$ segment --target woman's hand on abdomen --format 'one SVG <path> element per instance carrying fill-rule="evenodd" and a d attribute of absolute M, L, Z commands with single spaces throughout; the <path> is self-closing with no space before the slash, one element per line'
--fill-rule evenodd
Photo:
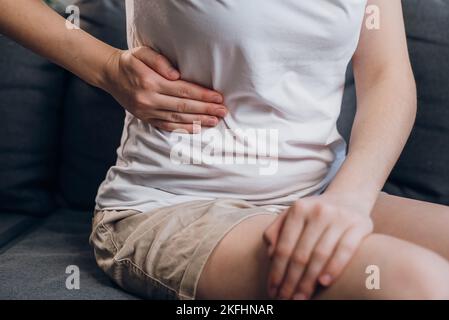
<path fill-rule="evenodd" d="M 140 47 L 126 51 L 118 50 L 111 57 L 106 65 L 105 79 L 100 86 L 107 91 L 127 110 L 141 120 L 151 124 L 161 130 L 170 131 L 181 129 L 191 133 L 195 132 L 199 128 L 193 124 L 199 122 L 201 126 L 212 127 L 217 125 L 220 120 L 227 114 L 227 110 L 223 104 L 223 98 L 220 93 L 180 79 L 180 73 L 172 67 L 165 57 L 148 47 Z"/>
<path fill-rule="evenodd" d="M 181 74 L 172 69 L 166 58 L 147 47 L 141 47 L 126 51 L 118 50 L 88 34 L 80 28 L 67 28 L 67 21 L 41 1 L 16 0 L 0 2 L 0 32 L 20 43 L 26 47 L 60 65 L 78 76 L 90 84 L 106 90 L 126 109 L 136 117 L 161 129 L 171 131 L 182 128 L 191 134 L 194 130 L 193 121 L 200 121 L 202 126 L 215 126 L 221 118 L 225 116 L 227 111 L 223 104 L 222 94 L 179 79 Z"/>

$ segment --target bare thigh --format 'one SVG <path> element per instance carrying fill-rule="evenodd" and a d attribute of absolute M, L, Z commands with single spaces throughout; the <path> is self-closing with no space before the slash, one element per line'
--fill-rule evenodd
<path fill-rule="evenodd" d="M 322 291 L 316 298 L 323 299 L 417 299 L 449 299 L 449 288 L 440 284 L 449 282 L 449 265 L 446 260 L 429 250 L 405 241 L 385 235 L 373 234 L 366 238 L 340 278 L 329 288 Z M 246 219 L 229 232 L 216 247 L 203 270 L 197 289 L 196 299 L 267 299 L 266 281 L 270 263 L 262 236 L 264 231 L 272 222 L 275 216 L 267 215 L 261 215 Z M 379 267 L 381 279 L 381 290 L 368 290 L 366 286 L 366 268 L 371 265 Z"/>
<path fill-rule="evenodd" d="M 375 232 L 389 235 L 415 243 L 430 249 L 449 259 L 449 207 L 422 201 L 413 200 L 384 193 L 380 193 L 372 213 L 372 217 L 374 224 Z"/>

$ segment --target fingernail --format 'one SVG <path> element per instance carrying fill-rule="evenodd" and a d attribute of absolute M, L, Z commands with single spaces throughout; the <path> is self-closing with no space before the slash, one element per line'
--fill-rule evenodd
<path fill-rule="evenodd" d="M 169 73 L 170 77 L 177 78 L 180 76 L 179 72 L 177 70 L 173 69 L 169 71 Z"/>
<path fill-rule="evenodd" d="M 216 103 L 222 103 L 223 101 L 222 97 L 218 95 L 214 95 L 212 99 L 213 102 Z"/>
<path fill-rule="evenodd" d="M 207 118 L 206 124 L 210 126 L 216 126 L 218 123 L 218 119 L 214 118 L 209 118 L 208 120 Z"/>
<path fill-rule="evenodd" d="M 297 293 L 299 294 L 295 294 L 293 297 L 293 300 L 307 300 L 307 296 L 303 293 Z"/>
<path fill-rule="evenodd" d="M 217 111 L 217 115 L 221 117 L 225 117 L 227 115 L 227 111 L 224 109 L 218 109 Z"/>
<path fill-rule="evenodd" d="M 320 282 L 323 286 L 328 286 L 330 285 L 332 281 L 332 277 L 328 274 L 324 274 L 326 275 L 321 276 L 319 280 Z"/>

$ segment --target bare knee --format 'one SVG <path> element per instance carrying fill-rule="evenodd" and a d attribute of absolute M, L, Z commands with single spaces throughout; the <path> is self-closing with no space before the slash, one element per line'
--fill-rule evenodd
<path fill-rule="evenodd" d="M 403 286 L 405 290 L 409 289 L 409 294 L 406 294 L 406 298 L 425 300 L 449 300 L 449 264 L 446 260 L 434 253 L 423 249 L 424 253 L 420 252 L 413 253 L 409 260 L 404 266 L 404 270 L 398 270 L 398 278 L 402 281 L 398 285 Z"/>
<path fill-rule="evenodd" d="M 383 268 L 388 268 L 386 277 L 384 279 L 384 291 L 381 298 L 392 299 L 411 299 L 430 300 L 449 299 L 449 263 L 443 258 L 437 254 L 425 248 L 397 239 L 388 237 L 390 244 L 393 248 L 390 259 L 385 261 Z M 386 281 L 391 282 L 386 285 Z"/>
<path fill-rule="evenodd" d="M 341 276 L 334 285 L 323 291 L 317 298 L 322 299 L 443 299 L 449 299 L 449 264 L 445 259 L 433 252 L 417 245 L 389 236 L 377 234 L 372 234 L 363 241 L 359 249 Z M 367 274 L 368 266 L 376 266 L 377 273 Z M 371 286 L 370 280 L 377 277 L 378 281 L 375 286 Z"/>

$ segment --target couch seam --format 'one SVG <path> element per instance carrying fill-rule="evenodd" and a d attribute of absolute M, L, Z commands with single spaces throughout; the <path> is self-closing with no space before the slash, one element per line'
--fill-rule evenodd
<path fill-rule="evenodd" d="M 105 225 L 103 219 L 102 219 L 100 223 L 100 226 L 104 228 L 109 235 L 109 238 L 115 249 L 114 255 L 116 255 L 117 254 L 119 250 L 118 246 L 115 241 L 113 235 L 112 231 Z"/>
<path fill-rule="evenodd" d="M 130 259 L 129 258 L 117 259 L 114 257 L 113 259 L 117 264 L 121 264 L 128 263 L 135 267 L 136 269 L 149 279 L 163 286 L 164 288 L 168 289 L 174 293 L 174 294 L 179 295 L 178 291 L 171 287 L 165 284 L 160 280 L 155 278 L 147 273 L 143 270 Z"/>

